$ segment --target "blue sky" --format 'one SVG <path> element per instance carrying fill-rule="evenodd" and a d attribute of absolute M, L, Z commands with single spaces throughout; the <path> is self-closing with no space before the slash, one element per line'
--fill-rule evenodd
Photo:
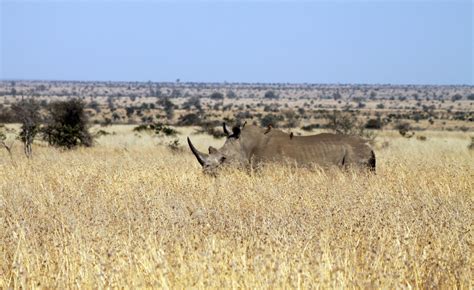
<path fill-rule="evenodd" d="M 351 83 L 434 84 L 474 84 L 473 71 L 473 5 L 471 1 L 315 1 L 278 1 L 222 1 L 218 2 L 158 1 L 119 2 L 97 1 L 22 1 L 0 0 L 1 25 L 0 79 L 91 80 L 142 81 L 187 81 Z"/>

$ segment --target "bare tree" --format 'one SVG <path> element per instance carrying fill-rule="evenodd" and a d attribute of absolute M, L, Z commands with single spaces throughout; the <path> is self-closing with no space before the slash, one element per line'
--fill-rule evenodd
<path fill-rule="evenodd" d="M 0 146 L 6 149 L 11 159 L 12 157 L 12 150 L 11 152 L 14 142 L 14 140 L 13 140 L 7 144 L 7 137 L 3 129 L 4 127 L 4 125 L 0 125 Z"/>
<path fill-rule="evenodd" d="M 21 122 L 22 126 L 19 135 L 20 140 L 24 143 L 24 152 L 28 159 L 32 156 L 32 144 L 38 132 L 39 132 L 41 119 L 39 111 L 40 107 L 39 103 L 38 103 L 32 99 L 26 99 L 28 100 L 23 100 L 16 104 L 12 105 L 12 110 L 15 115 L 15 119 Z"/>

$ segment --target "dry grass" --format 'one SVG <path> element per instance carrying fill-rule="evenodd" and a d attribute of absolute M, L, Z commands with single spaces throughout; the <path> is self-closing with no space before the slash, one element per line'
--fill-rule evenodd
<path fill-rule="evenodd" d="M 428 141 L 409 140 L 387 135 L 379 139 L 390 143 L 377 150 L 378 172 L 376 176 L 366 176 L 349 172 L 321 172 L 275 166 L 270 166 L 252 175 L 237 171 L 224 173 L 216 178 L 204 177 L 190 153 L 172 153 L 165 147 L 155 146 L 151 137 L 137 137 L 118 128 L 116 135 L 103 137 L 95 148 L 62 152 L 46 147 L 36 146 L 34 159 L 29 161 L 19 157 L 12 163 L 5 152 L 0 152 L 0 288 L 18 288 L 49 287 L 53 288 L 96 287 L 183 287 L 332 288 L 350 287 L 363 288 L 428 288 L 435 287 L 472 289 L 473 205 L 473 157 L 467 148 L 469 141 L 468 135 L 454 134 L 441 136 L 427 133 Z M 206 140 L 201 137 L 197 142 L 203 150 Z"/>

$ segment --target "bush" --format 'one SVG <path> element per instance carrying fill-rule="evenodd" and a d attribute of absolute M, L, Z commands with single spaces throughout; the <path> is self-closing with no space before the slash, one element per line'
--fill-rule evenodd
<path fill-rule="evenodd" d="M 327 127 L 333 131 L 338 134 L 351 135 L 356 135 L 370 140 L 374 140 L 376 136 L 374 132 L 366 130 L 365 123 L 358 121 L 357 116 L 347 113 L 343 113 L 339 111 L 334 111 L 330 114 L 326 114 L 325 117 L 328 121 Z"/>
<path fill-rule="evenodd" d="M 312 131 L 312 130 L 320 128 L 320 124 L 309 124 L 311 125 L 302 126 L 301 129 L 305 131 Z"/>
<path fill-rule="evenodd" d="M 369 119 L 365 125 L 365 128 L 368 129 L 381 129 L 383 127 L 383 123 L 381 119 L 379 118 L 375 118 L 377 119 Z"/>
<path fill-rule="evenodd" d="M 222 93 L 218 92 L 215 92 L 210 95 L 210 99 L 216 100 L 220 100 L 224 99 L 224 95 Z"/>
<path fill-rule="evenodd" d="M 193 107 L 199 111 L 203 110 L 202 109 L 202 106 L 199 97 L 193 97 L 189 99 L 183 103 L 182 108 L 184 110 L 189 110 Z"/>
<path fill-rule="evenodd" d="M 227 98 L 237 98 L 237 95 L 234 91 L 230 90 L 226 93 Z"/>
<path fill-rule="evenodd" d="M 462 99 L 462 95 L 458 94 L 454 94 L 456 95 L 453 95 L 451 99 L 453 103 L 454 102 Z"/>
<path fill-rule="evenodd" d="M 0 123 L 14 123 L 18 120 L 15 120 L 15 117 L 12 111 L 6 108 L 0 108 Z"/>
<path fill-rule="evenodd" d="M 150 131 L 152 130 L 149 125 L 150 124 L 142 124 L 137 126 L 132 130 L 135 132 Z"/>
<path fill-rule="evenodd" d="M 158 124 L 154 124 L 150 125 L 155 132 L 155 134 L 160 135 L 158 134 L 162 133 L 166 136 L 174 136 L 178 134 L 178 131 L 170 127 L 168 127 L 160 123 L 156 123 Z"/>
<path fill-rule="evenodd" d="M 344 134 L 348 135 L 353 134 L 358 124 L 357 116 L 346 113 L 342 113 L 338 111 L 334 111 L 326 115 L 325 117 L 328 121 L 327 127 L 336 133 L 340 134 Z"/>
<path fill-rule="evenodd" d="M 201 124 L 201 129 L 197 130 L 197 133 L 204 133 L 212 136 L 217 139 L 219 138 L 226 137 L 226 135 L 223 130 L 222 127 L 221 123 L 217 121 L 209 121 L 211 122 L 206 122 Z"/>
<path fill-rule="evenodd" d="M 181 116 L 178 122 L 178 125 L 185 126 L 197 126 L 201 124 L 201 119 L 199 115 L 195 113 L 191 113 L 189 114 L 188 114 Z"/>
<path fill-rule="evenodd" d="M 411 125 L 407 122 L 400 122 L 396 124 L 395 129 L 397 129 L 399 131 L 400 135 L 405 137 L 407 134 L 411 129 Z"/>
<path fill-rule="evenodd" d="M 126 115 L 129 119 L 132 116 L 135 111 L 135 108 L 131 106 L 132 107 L 127 107 L 125 108 L 126 112 Z"/>
<path fill-rule="evenodd" d="M 110 135 L 110 133 L 104 130 L 100 130 L 95 134 L 95 138 L 99 138 L 98 137 Z"/>
<path fill-rule="evenodd" d="M 174 112 L 175 106 L 173 102 L 167 98 L 165 98 L 159 102 L 161 106 L 163 106 L 164 109 L 166 114 L 166 118 L 171 121 L 174 117 Z"/>
<path fill-rule="evenodd" d="M 269 99 L 277 99 L 280 97 L 273 91 L 267 91 L 264 96 L 264 98 Z"/>
<path fill-rule="evenodd" d="M 88 120 L 84 110 L 85 105 L 80 99 L 72 99 L 68 101 L 58 101 L 50 104 L 48 110 L 50 116 L 45 127 L 42 130 L 44 139 L 51 145 L 68 149 L 74 148 L 78 146 L 92 147 L 93 139 L 88 131 L 87 124 Z"/>
<path fill-rule="evenodd" d="M 283 121 L 284 119 L 284 117 L 280 115 L 271 114 L 267 114 L 262 118 L 260 122 L 262 127 L 266 127 L 270 125 L 276 128 L 277 127 L 279 126 L 279 122 Z"/>

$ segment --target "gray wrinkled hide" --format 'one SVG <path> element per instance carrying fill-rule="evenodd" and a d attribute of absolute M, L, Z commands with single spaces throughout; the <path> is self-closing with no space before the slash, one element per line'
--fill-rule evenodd
<path fill-rule="evenodd" d="M 256 166 L 259 164 L 267 162 L 279 162 L 293 164 L 305 167 L 317 165 L 325 168 L 335 166 L 345 167 L 347 166 L 365 168 L 375 171 L 375 156 L 373 151 L 366 141 L 360 137 L 326 133 L 309 136 L 292 136 L 277 129 L 270 130 L 250 125 L 244 127 L 238 137 L 229 137 L 226 141 L 222 148 L 216 150 L 210 147 L 210 155 L 202 154 L 204 162 L 203 166 L 204 170 L 212 171 L 222 164 L 234 164 L 247 167 L 251 165 Z"/>

